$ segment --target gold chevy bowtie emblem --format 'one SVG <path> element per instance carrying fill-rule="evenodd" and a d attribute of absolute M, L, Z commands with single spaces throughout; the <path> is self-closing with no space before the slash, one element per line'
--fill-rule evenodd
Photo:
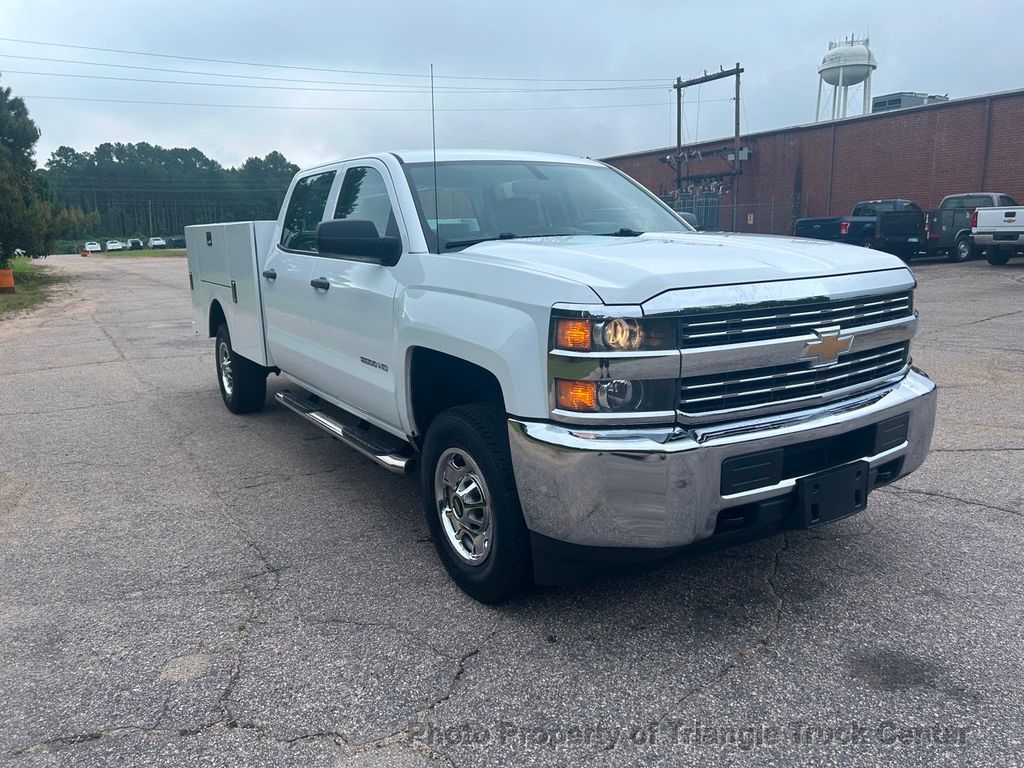
<path fill-rule="evenodd" d="M 840 337 L 840 330 L 836 330 L 823 332 L 817 331 L 818 340 L 807 343 L 802 358 L 814 361 L 814 367 L 820 367 L 836 364 L 839 355 L 849 350 L 853 340 L 853 336 Z"/>

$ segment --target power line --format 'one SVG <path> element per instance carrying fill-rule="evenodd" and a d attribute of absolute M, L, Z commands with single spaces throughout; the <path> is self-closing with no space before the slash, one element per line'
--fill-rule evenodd
<path fill-rule="evenodd" d="M 76 73 L 57 73 L 6 69 L 6 73 L 37 76 L 61 77 L 113 81 L 195 86 L 238 88 L 285 91 L 400 94 L 416 93 L 425 94 L 430 91 L 414 90 L 381 90 L 377 88 L 330 88 L 262 85 L 242 83 L 226 83 L 138 78 L 132 78 L 109 75 L 95 75 Z M 460 89 L 452 93 L 470 95 L 480 93 L 520 93 L 642 90 L 662 89 L 662 86 L 616 86 L 601 88 L 563 88 L 541 89 Z"/>
<path fill-rule="evenodd" d="M 348 89 L 323 89 L 328 90 L 349 90 L 353 92 L 376 92 L 380 89 L 390 89 L 382 92 L 391 93 L 429 93 L 429 86 L 406 83 L 382 83 L 273 77 L 169 68 L 95 62 L 47 57 L 34 57 L 0 53 L 0 58 L 11 58 L 23 60 L 125 69 L 239 79 L 293 83 L 358 86 L 369 90 L 359 91 Z M 506 88 L 502 89 L 467 86 L 440 86 L 436 90 L 440 92 L 463 93 L 528 93 L 606 91 L 651 90 L 662 89 L 662 85 L 621 85 L 617 86 L 554 88 Z M 7 69 L 3 71 L 19 74 L 57 75 L 59 73 L 39 73 Z M 161 80 L 140 80 L 140 82 L 165 82 L 177 84 L 193 84 Z M 103 78 L 82 74 L 69 74 L 62 76 Z M 194 83 L 198 85 L 232 85 L 228 83 Z M 306 88 L 296 88 L 292 90 L 319 90 Z"/>
<path fill-rule="evenodd" d="M 401 113 L 420 112 L 430 112 L 428 108 L 343 107 L 229 104 L 220 104 L 147 100 L 116 99 L 44 95 L 22 95 L 22 99 L 39 99 L 105 103 L 139 104 L 170 106 L 282 110 L 348 112 L 397 112 Z M 662 107 L 661 102 L 657 103 L 585 105 L 534 107 L 488 107 L 466 108 L 439 108 L 437 112 L 493 112 L 516 111 L 547 111 L 593 109 L 612 109 Z"/>
<path fill-rule="evenodd" d="M 253 75 L 160 67 L 79 60 L 49 57 L 42 57 L 0 53 L 0 58 L 4 58 L 55 63 L 83 65 L 122 69 L 197 75 L 239 79 L 335 85 L 357 85 L 361 86 L 376 85 L 383 87 L 424 89 L 423 92 L 429 92 L 429 86 L 404 83 L 381 83 L 309 79 L 276 77 L 268 75 Z M 451 86 L 453 90 L 462 87 Z M 467 87 L 466 90 L 474 90 Z"/>
<path fill-rule="evenodd" d="M 289 65 L 191 56 L 80 45 L 4 37 L 0 37 L 0 41 L 31 45 L 47 46 L 112 53 L 224 64 L 280 69 L 350 74 L 429 79 L 429 74 L 343 69 Z M 536 82 L 596 82 L 600 83 L 613 82 L 631 83 L 648 82 L 664 82 L 666 78 L 535 78 L 512 77 L 439 75 L 437 79 Z"/>

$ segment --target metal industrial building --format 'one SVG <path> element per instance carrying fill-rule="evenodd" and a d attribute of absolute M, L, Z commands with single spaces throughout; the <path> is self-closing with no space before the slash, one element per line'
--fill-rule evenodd
<path fill-rule="evenodd" d="M 680 210 L 694 211 L 705 228 L 731 230 L 735 203 L 737 231 L 788 234 L 795 217 L 848 214 L 857 201 L 881 198 L 907 198 L 924 208 L 933 207 L 947 194 L 977 191 L 1003 192 L 1024 200 L 1024 89 L 757 133 L 742 136 L 738 178 L 733 171 L 733 137 L 682 146 L 685 154 L 682 193 L 676 191 L 675 171 L 665 159 L 677 149 L 671 147 L 605 158 Z"/>
<path fill-rule="evenodd" d="M 871 112 L 876 113 L 896 110 L 936 103 L 950 101 L 946 95 L 932 95 L 925 93 L 904 91 L 873 97 L 871 104 Z"/>

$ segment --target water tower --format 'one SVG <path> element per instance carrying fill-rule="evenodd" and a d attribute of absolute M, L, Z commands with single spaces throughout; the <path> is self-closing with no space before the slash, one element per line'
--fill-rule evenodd
<path fill-rule="evenodd" d="M 843 118 L 847 116 L 848 91 L 851 86 L 863 83 L 863 114 L 869 114 L 871 106 L 871 80 L 873 71 L 877 68 L 877 62 L 870 50 L 868 38 L 856 39 L 852 36 L 842 41 L 829 43 L 829 49 L 818 68 L 819 80 L 815 121 L 820 121 L 822 86 L 826 84 L 832 86 L 832 108 L 831 119 Z"/>

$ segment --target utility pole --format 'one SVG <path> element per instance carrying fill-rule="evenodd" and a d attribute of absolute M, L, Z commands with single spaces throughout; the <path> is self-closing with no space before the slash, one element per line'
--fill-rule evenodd
<path fill-rule="evenodd" d="M 708 74 L 706 70 L 702 76 L 685 80 L 677 77 L 673 86 L 677 94 L 677 137 L 675 154 L 661 160 L 675 169 L 677 199 L 681 192 L 683 178 L 681 170 L 685 158 L 682 149 L 682 93 L 685 88 L 729 77 L 735 77 L 735 125 L 733 147 L 734 158 L 732 171 L 733 181 L 733 206 L 732 229 L 737 230 L 739 176 L 740 176 L 740 75 L 744 71 L 738 61 L 733 69 L 725 70 L 720 67 L 720 72 Z"/>
<path fill-rule="evenodd" d="M 739 199 L 740 169 L 740 75 L 742 70 L 738 61 L 735 67 L 735 121 L 734 144 L 734 165 L 733 172 L 734 176 L 733 189 L 733 215 L 732 228 L 733 232 L 737 232 L 737 215 Z"/>
<path fill-rule="evenodd" d="M 676 181 L 675 185 L 677 200 L 681 194 L 682 182 L 681 170 L 682 156 L 682 105 L 683 83 L 682 78 L 677 76 L 674 86 L 673 86 L 676 91 L 677 111 L 676 152 L 675 161 Z"/>

